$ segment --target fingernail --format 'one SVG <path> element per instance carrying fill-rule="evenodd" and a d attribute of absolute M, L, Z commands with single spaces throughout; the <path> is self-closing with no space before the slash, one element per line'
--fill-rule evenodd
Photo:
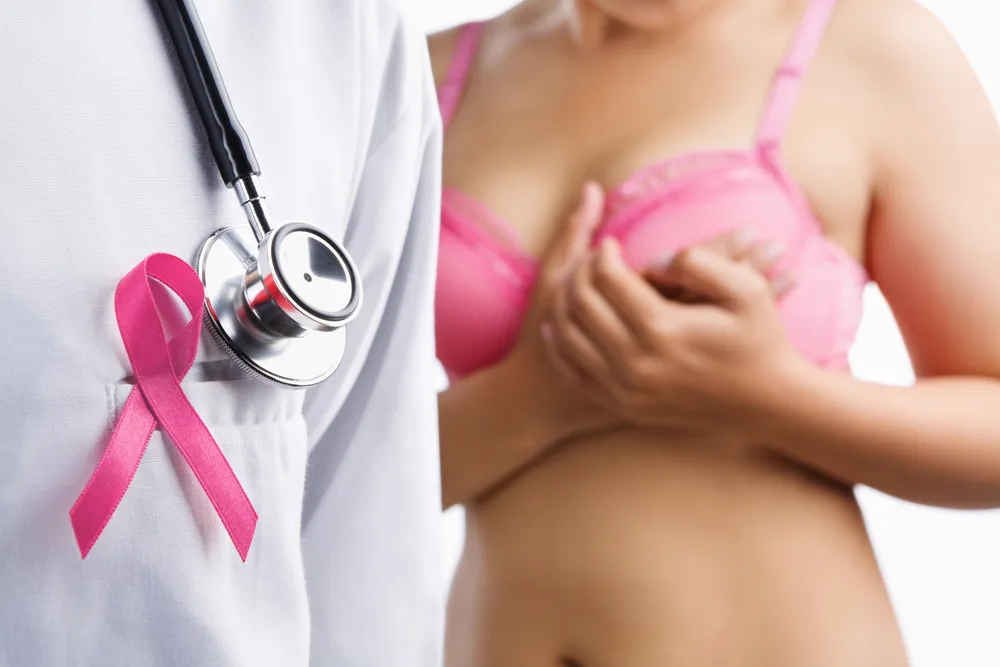
<path fill-rule="evenodd" d="M 675 258 L 676 253 L 672 252 L 668 252 L 661 255 L 656 259 L 651 262 L 649 268 L 656 270 L 664 270 L 669 269 Z"/>
<path fill-rule="evenodd" d="M 598 242 L 595 249 L 596 251 L 593 256 L 593 260 L 596 261 L 599 257 L 608 255 L 613 249 L 615 245 L 615 238 L 605 235 Z"/>
<path fill-rule="evenodd" d="M 553 331 L 551 323 L 547 322 L 543 322 L 540 328 L 540 333 L 543 339 L 547 342 L 551 342 L 553 338 Z"/>
<path fill-rule="evenodd" d="M 736 242 L 741 250 L 749 247 L 753 242 L 756 237 L 756 229 L 749 227 L 743 227 L 736 231 Z"/>
<path fill-rule="evenodd" d="M 795 283 L 794 277 L 789 273 L 783 273 L 772 280 L 772 288 L 778 296 L 784 295 Z"/>
<path fill-rule="evenodd" d="M 613 263 L 618 264 L 625 262 L 620 243 L 613 237 L 610 236 L 605 238 L 602 244 L 602 255 Z"/>
<path fill-rule="evenodd" d="M 762 258 L 765 263 L 774 263 L 785 251 L 785 245 L 778 241 L 774 241 L 767 244 L 762 252 Z"/>

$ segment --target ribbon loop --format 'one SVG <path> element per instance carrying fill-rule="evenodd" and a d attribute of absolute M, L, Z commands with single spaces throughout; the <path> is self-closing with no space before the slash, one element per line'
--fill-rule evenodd
<path fill-rule="evenodd" d="M 150 439 L 157 426 L 162 428 L 190 467 L 220 518 L 243 561 L 247 558 L 258 516 L 240 483 L 214 438 L 185 395 L 180 383 L 195 362 L 201 329 L 204 294 L 202 283 L 192 268 L 183 260 L 167 254 L 152 254 L 129 272 L 120 282 L 115 292 L 115 312 L 120 333 L 136 379 L 136 385 L 130 393 L 100 462 L 70 512 L 71 521 L 82 557 L 86 557 L 117 508 L 133 478 Z M 178 295 L 191 313 L 191 320 L 167 343 L 150 282 L 157 281 Z"/>

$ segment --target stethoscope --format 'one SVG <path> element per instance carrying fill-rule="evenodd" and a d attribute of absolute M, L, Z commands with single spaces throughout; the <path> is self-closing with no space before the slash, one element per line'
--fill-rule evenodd
<path fill-rule="evenodd" d="M 345 347 L 345 325 L 357 315 L 362 301 L 361 281 L 353 261 L 342 246 L 316 226 L 296 221 L 273 227 L 269 221 L 264 197 L 257 178 L 262 174 L 246 133 L 238 122 L 192 0 L 157 0 L 202 122 L 223 182 L 235 191 L 249 225 L 219 229 L 202 243 L 196 264 L 205 290 L 208 328 L 232 359 L 251 374 L 284 386 L 300 388 L 315 385 L 332 375 L 342 360 Z"/>

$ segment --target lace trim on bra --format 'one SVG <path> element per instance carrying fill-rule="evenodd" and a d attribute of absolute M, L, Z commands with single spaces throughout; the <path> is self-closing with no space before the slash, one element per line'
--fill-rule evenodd
<path fill-rule="evenodd" d="M 617 221 L 624 213 L 653 198 L 660 199 L 668 193 L 684 194 L 687 190 L 684 186 L 697 178 L 697 185 L 714 185 L 720 180 L 730 182 L 743 179 L 747 172 L 742 167 L 757 169 L 762 168 L 753 152 L 744 150 L 714 151 L 701 150 L 683 154 L 653 163 L 638 170 L 620 185 L 608 192 L 605 211 L 605 232 L 617 226 Z"/>
<path fill-rule="evenodd" d="M 674 196 L 681 197 L 689 193 L 741 181 L 764 168 L 751 151 L 697 151 L 654 163 L 638 170 L 618 186 L 608 191 L 599 236 L 619 231 L 629 221 L 641 216 L 649 205 L 662 206 L 666 197 Z M 519 233 L 508 222 L 479 200 L 457 189 L 445 187 L 442 205 L 446 214 L 444 222 L 456 233 L 478 244 L 484 243 L 507 254 L 513 254 L 524 260 L 524 266 L 537 267 L 537 259 L 526 252 Z M 685 188 L 690 182 L 695 188 Z"/>

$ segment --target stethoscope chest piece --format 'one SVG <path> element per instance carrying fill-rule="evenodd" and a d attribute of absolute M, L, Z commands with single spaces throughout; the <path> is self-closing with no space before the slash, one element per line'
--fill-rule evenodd
<path fill-rule="evenodd" d="M 198 260 L 198 269 L 206 292 L 206 316 L 212 332 L 221 345 L 238 364 L 269 381 L 291 387 L 308 387 L 323 381 L 335 372 L 343 358 L 346 340 L 344 327 L 358 312 L 362 295 L 356 269 L 348 254 L 322 230 L 304 223 L 288 223 L 267 232 L 259 242 L 252 228 L 241 226 L 218 230 L 203 243 Z"/>
<path fill-rule="evenodd" d="M 362 303 L 361 279 L 347 251 L 320 228 L 299 221 L 272 227 L 258 179 L 261 171 L 246 133 L 238 122 L 192 0 L 157 0 L 224 184 L 233 189 L 249 225 L 219 229 L 202 243 L 197 264 L 206 295 L 206 315 L 211 333 L 235 361 L 247 371 L 269 381 L 294 388 L 310 387 L 330 377 L 341 363 L 345 349 L 345 326 L 355 317 Z"/>

